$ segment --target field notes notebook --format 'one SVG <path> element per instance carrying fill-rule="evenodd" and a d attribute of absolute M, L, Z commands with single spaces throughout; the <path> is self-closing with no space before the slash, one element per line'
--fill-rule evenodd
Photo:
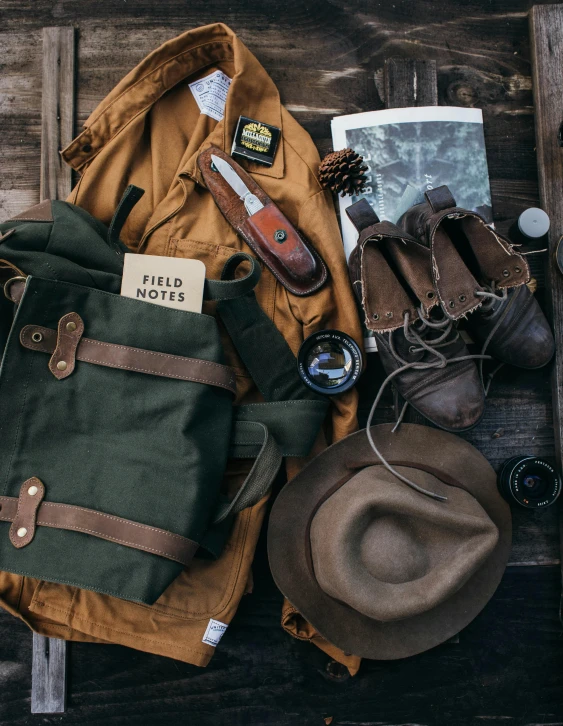
<path fill-rule="evenodd" d="M 198 260 L 139 254 L 126 253 L 124 257 L 124 265 L 121 290 L 121 295 L 176 309 L 200 313 L 202 309 L 203 293 L 206 269 L 203 262 Z"/>

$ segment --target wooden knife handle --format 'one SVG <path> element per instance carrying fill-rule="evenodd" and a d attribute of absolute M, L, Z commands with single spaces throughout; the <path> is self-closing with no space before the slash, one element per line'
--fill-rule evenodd
<path fill-rule="evenodd" d="M 247 219 L 244 224 L 247 228 L 247 233 L 260 248 L 264 255 L 278 260 L 293 277 L 304 282 L 312 280 L 317 272 L 317 262 L 295 228 L 274 204 L 270 203 Z"/>

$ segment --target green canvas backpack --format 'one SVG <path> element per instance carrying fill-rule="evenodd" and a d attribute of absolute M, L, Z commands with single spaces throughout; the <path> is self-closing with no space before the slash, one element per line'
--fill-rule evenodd
<path fill-rule="evenodd" d="M 80 208 L 62 201 L 44 202 L 0 226 L 0 277 L 5 294 L 0 303 L 0 347 L 3 351 L 0 373 L 0 570 L 93 590 L 152 605 L 193 556 L 219 557 L 235 513 L 255 503 L 267 492 L 284 456 L 304 456 L 310 451 L 327 410 L 327 401 L 309 391 L 299 380 L 294 356 L 279 332 L 260 308 L 252 291 L 261 276 L 257 261 L 241 252 L 227 261 L 220 280 L 206 280 L 204 298 L 218 301 L 217 312 L 266 402 L 234 407 L 235 373 L 225 365 L 216 318 L 168 308 L 119 295 L 125 247 L 119 240 L 120 229 L 142 190 L 129 187 L 108 229 Z M 227 500 L 221 490 L 228 458 L 256 458 L 249 475 L 234 499 Z M 249 269 L 240 277 L 242 263 Z"/>

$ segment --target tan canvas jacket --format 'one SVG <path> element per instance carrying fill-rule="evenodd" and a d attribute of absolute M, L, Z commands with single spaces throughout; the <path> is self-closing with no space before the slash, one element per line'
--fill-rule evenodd
<path fill-rule="evenodd" d="M 69 200 L 108 224 L 127 184 L 134 184 L 146 190 L 127 222 L 121 237 L 133 251 L 155 255 L 196 258 L 205 262 L 208 278 L 218 278 L 224 262 L 236 250 L 250 251 L 222 215 L 205 186 L 197 165 L 197 155 L 212 143 L 230 154 L 235 127 L 240 114 L 282 128 L 281 140 L 272 167 L 240 162 L 325 259 L 329 272 L 329 283 L 308 298 L 291 295 L 266 268 L 256 291 L 259 304 L 277 326 L 295 354 L 304 338 L 318 329 L 335 328 L 349 333 L 361 344 L 361 333 L 331 195 L 321 189 L 317 179 L 319 156 L 309 136 L 281 104 L 277 88 L 258 61 L 226 25 L 214 24 L 187 32 L 161 46 L 129 73 L 88 118 L 82 133 L 63 151 L 63 157 L 81 176 Z M 0 573 L 0 603 L 40 633 L 69 639 L 112 642 L 206 666 L 215 649 L 201 640 L 211 617 L 228 625 L 242 596 L 251 589 L 251 564 L 265 509 L 264 501 L 240 513 L 223 556 L 215 562 L 197 560 L 172 584 L 155 605 L 150 607 L 71 587 Z M 220 69 L 232 80 L 222 122 L 201 113 L 188 84 Z M 352 390 L 334 399 L 325 432 L 318 439 L 316 450 L 356 430 L 357 394 Z M 297 637 L 311 639 L 355 671 L 358 659 L 348 658 L 328 644 L 286 602 L 283 623 Z M 260 400 L 259 394 L 236 354 L 230 340 L 225 336 L 226 361 L 237 369 L 238 403 Z M 234 490 L 245 474 L 240 463 L 231 467 L 228 486 Z M 304 461 L 287 460 L 287 476 L 295 475 Z"/>

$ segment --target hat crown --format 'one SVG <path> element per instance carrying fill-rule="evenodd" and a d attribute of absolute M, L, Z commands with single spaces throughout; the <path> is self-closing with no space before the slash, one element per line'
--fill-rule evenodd
<path fill-rule="evenodd" d="M 368 466 L 346 481 L 323 502 L 313 515 L 309 529 L 312 565 L 317 582 L 328 595 L 347 604 L 367 617 L 383 622 L 409 618 L 432 609 L 449 598 L 479 569 L 495 548 L 498 538 L 498 530 L 485 511 L 473 496 L 462 488 L 446 485 L 434 476 L 416 468 L 397 467 L 398 471 L 427 489 L 446 496 L 448 501 L 440 502 L 420 494 L 404 484 L 381 466 Z"/>

